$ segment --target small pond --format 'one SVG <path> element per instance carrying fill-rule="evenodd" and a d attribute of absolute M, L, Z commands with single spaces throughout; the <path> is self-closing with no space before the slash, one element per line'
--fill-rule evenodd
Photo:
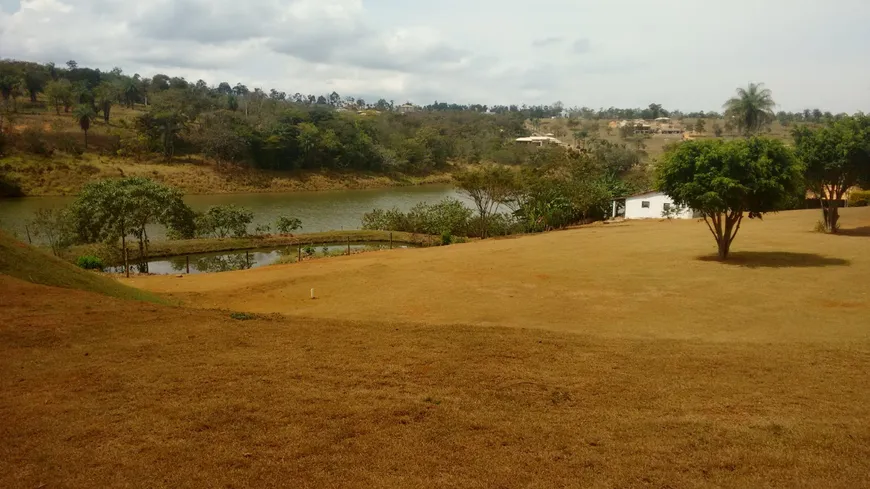
<path fill-rule="evenodd" d="M 157 258 L 149 260 L 146 267 L 131 262 L 131 273 L 147 273 L 159 275 L 182 274 L 188 273 L 188 259 L 189 261 L 189 273 L 193 274 L 222 272 L 255 268 L 274 264 L 280 261 L 286 263 L 295 262 L 301 254 L 303 260 L 348 254 L 348 243 L 333 243 L 310 246 L 290 246 L 277 249 L 264 249 L 241 251 L 194 254 L 169 258 Z M 368 243 L 350 243 L 351 254 L 390 248 L 390 243 L 370 242 Z M 112 273 L 124 273 L 124 266 L 107 267 L 105 271 Z M 405 244 L 400 245 L 394 244 L 392 248 L 406 248 L 414 246 Z"/>

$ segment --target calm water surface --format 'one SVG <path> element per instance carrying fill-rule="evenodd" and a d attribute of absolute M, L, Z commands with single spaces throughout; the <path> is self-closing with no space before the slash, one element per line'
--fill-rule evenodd
<path fill-rule="evenodd" d="M 377 208 L 389 209 L 395 207 L 405 212 L 418 202 L 434 203 L 446 197 L 454 197 L 467 202 L 451 185 L 428 185 L 422 186 L 389 188 L 383 189 L 251 194 L 194 195 L 186 196 L 185 200 L 195 211 L 205 211 L 209 206 L 233 204 L 251 209 L 254 214 L 254 222 L 248 231 L 253 232 L 257 224 L 273 225 L 278 216 L 285 215 L 302 219 L 302 232 L 318 232 L 338 230 L 360 229 L 363 214 Z M 21 239 L 25 239 L 25 223 L 32 219 L 36 211 L 41 208 L 60 208 L 72 202 L 75 197 L 32 197 L 28 198 L 0 200 L 0 228 L 16 233 Z M 152 239 L 159 240 L 165 237 L 164 229 L 158 226 L 148 230 Z"/>
<path fill-rule="evenodd" d="M 245 251 L 237 252 L 204 253 L 170 258 L 158 258 L 148 261 L 147 270 L 139 270 L 139 264 L 131 263 L 131 273 L 146 272 L 157 275 L 178 274 L 188 274 L 188 262 L 190 274 L 211 273 L 250 269 L 274 264 L 285 257 L 294 262 L 300 251 L 295 245 L 288 247 Z M 345 254 L 348 246 L 344 243 L 332 243 L 302 247 L 301 254 L 304 258 L 322 258 L 327 255 L 333 256 Z M 370 242 L 372 243 L 350 243 L 350 249 L 352 253 L 390 249 L 390 243 Z M 124 273 L 124 266 L 112 266 L 105 270 L 109 272 Z M 394 244 L 393 248 L 408 248 L 408 244 Z"/>

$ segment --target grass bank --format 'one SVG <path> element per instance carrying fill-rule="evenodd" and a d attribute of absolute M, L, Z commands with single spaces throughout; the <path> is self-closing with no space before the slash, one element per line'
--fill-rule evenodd
<path fill-rule="evenodd" d="M 308 171 L 285 172 L 262 170 L 241 166 L 219 165 L 198 157 L 178 158 L 169 163 L 161 161 L 138 161 L 127 158 L 109 157 L 88 153 L 78 157 L 61 154 L 45 157 L 19 153 L 3 159 L 0 168 L 5 180 L 17 187 L 24 196 L 61 196 L 77 194 L 85 183 L 102 179 L 138 176 L 150 178 L 180 189 L 187 194 L 259 193 L 379 188 L 446 183 L 452 182 L 451 172 L 447 171 L 421 175 L 397 173 L 385 174 L 368 172 Z"/>
<path fill-rule="evenodd" d="M 86 271 L 33 247 L 31 247 L 0 232 L 0 273 L 32 283 L 92 292 L 118 298 L 140 300 L 157 303 L 167 303 L 163 299 L 152 293 L 124 285 L 96 273 Z"/>
<path fill-rule="evenodd" d="M 337 231 L 288 235 L 253 236 L 242 238 L 226 238 L 220 239 L 208 238 L 154 242 L 149 246 L 149 258 L 164 258 L 204 253 L 228 252 L 302 245 L 320 245 L 330 243 L 345 243 L 389 242 L 425 246 L 440 244 L 440 237 L 413 233 L 359 230 L 360 231 Z M 63 258 L 72 262 L 82 255 L 91 255 L 99 257 L 106 265 L 118 265 L 123 263 L 122 249 L 101 244 L 73 246 L 64 253 Z M 131 260 L 138 255 L 139 251 L 135 243 L 128 243 L 128 255 Z"/>

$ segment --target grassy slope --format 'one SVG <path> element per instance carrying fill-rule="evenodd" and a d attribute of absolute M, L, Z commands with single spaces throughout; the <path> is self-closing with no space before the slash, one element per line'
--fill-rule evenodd
<path fill-rule="evenodd" d="M 121 284 L 112 279 L 79 268 L 67 262 L 18 241 L 0 231 L 0 274 L 4 274 L 37 284 L 76 289 L 102 294 L 116 298 L 142 300 L 152 302 L 164 302 L 157 295 Z"/>
<path fill-rule="evenodd" d="M 296 317 L 269 316 L 234 322 L 226 311 L 169 308 L 29 284 L 0 275 L 0 466 L 0 487 L 507 487 L 852 488 L 865 486 L 870 464 L 870 338 L 867 325 L 870 209 L 847 209 L 843 217 L 844 237 L 809 232 L 816 213 L 785 213 L 748 223 L 735 244 L 735 261 L 729 265 L 697 259 L 715 252 L 708 231 L 698 222 L 649 222 L 601 226 L 535 236 L 420 250 L 403 250 L 203 277 L 153 278 L 155 282 L 190 286 L 192 302 L 249 311 L 281 308 Z M 318 287 L 319 299 L 307 299 L 310 286 Z"/>

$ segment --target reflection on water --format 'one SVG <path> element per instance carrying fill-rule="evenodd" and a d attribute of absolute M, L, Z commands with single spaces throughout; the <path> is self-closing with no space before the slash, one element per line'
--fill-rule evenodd
<path fill-rule="evenodd" d="M 141 265 L 131 265 L 131 272 L 147 273 L 159 275 L 176 274 L 188 274 L 188 262 L 190 274 L 225 272 L 227 271 L 244 270 L 274 264 L 283 258 L 285 262 L 295 261 L 300 255 L 304 260 L 346 254 L 348 250 L 347 243 L 339 244 L 331 244 L 303 245 L 300 250 L 297 246 L 266 250 L 253 250 L 237 252 L 199 254 L 179 257 L 156 259 Z M 355 253 L 389 248 L 389 243 L 368 243 L 364 244 L 350 244 L 350 253 Z M 106 268 L 110 272 L 123 273 L 123 266 Z M 407 248 L 407 245 L 397 246 L 393 248 Z"/>

